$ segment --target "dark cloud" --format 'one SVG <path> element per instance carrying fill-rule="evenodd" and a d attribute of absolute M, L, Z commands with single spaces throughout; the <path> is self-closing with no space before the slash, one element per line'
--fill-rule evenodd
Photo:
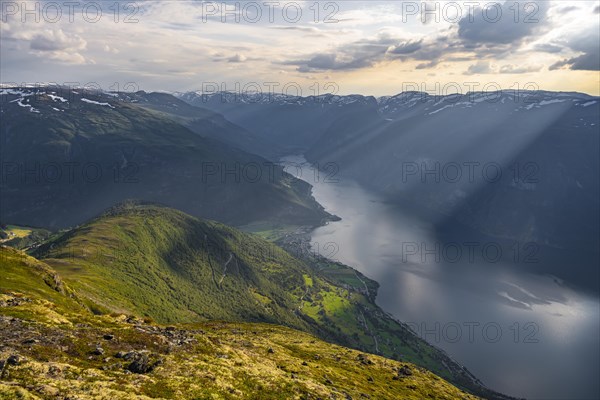
<path fill-rule="evenodd" d="M 566 67 L 572 70 L 579 70 L 600 71 L 600 55 L 597 50 L 595 53 L 586 53 L 580 56 L 569 59 L 565 59 L 557 62 L 555 64 L 551 65 L 549 69 L 552 70 L 560 69 Z"/>
<path fill-rule="evenodd" d="M 411 54 L 421 49 L 422 45 L 421 44 L 423 40 L 422 39 L 418 41 L 409 41 L 402 43 L 396 45 L 389 49 L 389 53 L 394 54 L 398 54 L 402 55 L 407 54 Z"/>
<path fill-rule="evenodd" d="M 542 31 L 547 21 L 546 17 L 549 6 L 547 1 L 526 3 L 535 5 L 535 10 L 529 6 L 527 14 L 523 10 L 525 3 L 520 3 L 521 16 L 515 20 L 515 12 L 509 7 L 513 6 L 513 2 L 501 3 L 491 3 L 495 6 L 484 9 L 475 7 L 473 13 L 462 18 L 458 23 L 458 37 L 464 41 L 467 48 L 476 48 L 482 46 L 511 45 L 518 45 L 525 39 L 535 35 Z"/>
<path fill-rule="evenodd" d="M 583 53 L 579 55 L 568 59 L 561 60 L 550 66 L 550 71 L 567 67 L 572 70 L 579 70 L 600 71 L 600 51 L 599 47 L 600 39 L 600 33 L 597 26 L 586 35 L 574 37 L 568 41 L 568 47 L 573 51 Z"/>
<path fill-rule="evenodd" d="M 387 54 L 390 48 L 396 48 L 406 46 L 406 51 L 410 50 L 415 51 L 413 42 L 400 41 L 388 35 L 379 35 L 377 38 L 360 40 L 341 46 L 329 52 L 323 53 L 317 53 L 312 55 L 306 59 L 287 61 L 282 64 L 288 65 L 298 65 L 298 72 L 307 72 L 327 70 L 349 70 L 369 67 L 388 58 Z"/>
<path fill-rule="evenodd" d="M 417 65 L 416 69 L 426 69 L 435 67 L 442 61 L 453 54 L 464 52 L 464 46 L 457 38 L 450 36 L 441 36 L 430 39 L 413 39 L 409 40 L 388 35 L 381 35 L 374 39 L 364 39 L 340 46 L 328 52 L 313 54 L 305 59 L 286 61 L 282 63 L 286 65 L 297 65 L 300 72 L 308 72 L 328 70 L 349 70 L 370 67 L 379 62 L 397 60 L 405 62 L 410 60 L 423 61 Z M 463 60 L 473 60 L 473 56 L 460 55 Z M 489 54 L 494 51 L 482 52 L 482 56 Z"/>
<path fill-rule="evenodd" d="M 433 68 L 438 65 L 439 62 L 437 61 L 432 61 L 425 63 L 421 63 L 416 66 L 415 69 L 420 70 L 424 69 L 428 69 Z"/>

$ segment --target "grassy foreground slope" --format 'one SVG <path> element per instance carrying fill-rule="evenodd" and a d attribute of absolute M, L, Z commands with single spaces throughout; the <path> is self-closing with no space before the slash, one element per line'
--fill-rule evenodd
<path fill-rule="evenodd" d="M 120 314 L 96 315 L 89 310 L 81 296 L 49 266 L 15 249 L 0 246 L 0 399 L 67 399 L 146 399 L 153 398 L 176 399 L 312 399 L 316 398 L 429 399 L 476 399 L 429 372 L 412 364 L 399 362 L 323 342 L 312 335 L 287 328 L 263 323 L 232 323 L 210 322 L 164 326 Z"/>

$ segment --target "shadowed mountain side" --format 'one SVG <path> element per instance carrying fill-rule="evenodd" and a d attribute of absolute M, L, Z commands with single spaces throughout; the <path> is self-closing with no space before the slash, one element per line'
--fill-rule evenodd
<path fill-rule="evenodd" d="M 163 114 L 118 99 L 111 95 L 80 91 L 63 92 L 59 88 L 27 89 L 2 89 L 0 138 L 2 144 L 1 221 L 17 224 L 61 228 L 79 224 L 119 201 L 130 198 L 161 202 L 195 215 L 241 225 L 256 221 L 275 220 L 282 223 L 318 224 L 329 217 L 311 196 L 309 185 L 283 172 L 281 168 L 264 159 L 210 138 L 203 138 Z M 222 127 L 212 125 L 206 128 L 221 132 Z"/>

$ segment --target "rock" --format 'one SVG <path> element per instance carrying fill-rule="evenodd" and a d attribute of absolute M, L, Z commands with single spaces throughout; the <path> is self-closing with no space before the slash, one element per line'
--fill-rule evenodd
<path fill-rule="evenodd" d="M 372 365 L 373 363 L 368 357 L 363 354 L 359 354 L 356 358 L 356 360 L 360 362 L 364 365 Z"/>
<path fill-rule="evenodd" d="M 273 348 L 269 347 L 270 348 L 266 351 L 270 354 L 273 354 L 275 351 L 274 352 Z"/>
<path fill-rule="evenodd" d="M 104 349 L 102 347 L 98 346 L 92 353 L 92 354 L 101 356 L 102 355 L 105 353 Z"/>
<path fill-rule="evenodd" d="M 8 365 L 16 366 L 20 364 L 22 361 L 21 357 L 20 357 L 17 355 L 12 355 L 7 358 L 6 363 Z"/>
<path fill-rule="evenodd" d="M 127 368 L 131 372 L 139 374 L 145 374 L 151 370 L 150 361 L 148 356 L 144 354 L 138 354 L 135 358 L 133 362 L 131 362 Z"/>
<path fill-rule="evenodd" d="M 55 387 L 48 385 L 43 385 L 41 386 L 36 388 L 36 391 L 43 395 L 47 397 L 53 398 L 57 398 L 60 393 L 59 389 Z"/>
<path fill-rule="evenodd" d="M 121 357 L 126 360 L 131 360 L 138 357 L 141 354 L 135 351 L 131 351 L 131 352 L 126 353 Z"/>
<path fill-rule="evenodd" d="M 27 339 L 22 342 L 25 345 L 30 345 L 35 344 L 41 342 L 37 339 L 32 338 L 28 339 Z"/>
<path fill-rule="evenodd" d="M 114 356 L 117 358 L 124 358 L 127 353 L 124 352 L 124 351 L 120 351 Z"/>
<path fill-rule="evenodd" d="M 405 365 L 399 368 L 398 369 L 398 377 L 402 377 L 409 376 L 413 375 L 412 371 L 409 366 Z"/>
<path fill-rule="evenodd" d="M 158 366 L 162 364 L 162 360 L 153 360 L 154 357 L 150 354 L 144 353 L 136 353 L 132 361 L 127 368 L 127 370 L 133 373 L 141 374 L 145 374 L 151 372 Z"/>
<path fill-rule="evenodd" d="M 60 367 L 53 365 L 49 367 L 48 374 L 52 376 L 56 376 L 63 372 L 62 371 Z"/>
<path fill-rule="evenodd" d="M 103 337 L 103 339 L 109 341 L 114 339 L 114 335 L 110 334 L 105 334 Z"/>
<path fill-rule="evenodd" d="M 308 366 L 308 364 L 305 360 L 302 364 L 304 366 Z"/>

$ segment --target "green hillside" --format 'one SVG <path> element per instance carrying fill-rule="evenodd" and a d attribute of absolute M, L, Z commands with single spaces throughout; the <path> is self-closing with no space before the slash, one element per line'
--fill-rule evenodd
<path fill-rule="evenodd" d="M 200 220 L 175 210 L 156 205 L 128 202 L 112 208 L 101 216 L 52 240 L 36 249 L 34 254 L 49 265 L 85 300 L 96 314 L 118 313 L 135 315 L 162 323 L 184 323 L 220 320 L 235 322 L 262 322 L 286 326 L 313 334 L 327 341 L 395 359 L 415 363 L 460 386 L 478 393 L 487 393 L 478 380 L 444 353 L 424 341 L 380 309 L 374 302 L 374 283 L 358 275 L 350 276 L 350 269 L 336 264 L 325 268 L 294 257 L 279 247 L 260 238 L 214 222 Z M 363 282 L 368 282 L 369 292 L 365 291 Z"/>
<path fill-rule="evenodd" d="M 262 323 L 232 323 L 210 322 L 164 326 L 134 317 L 119 314 L 95 315 L 82 305 L 83 301 L 69 279 L 63 281 L 50 266 L 11 248 L 0 247 L 0 339 L 0 398 L 43 399 L 67 398 L 90 399 L 231 399 L 235 398 L 250 399 L 368 398 L 381 399 L 475 399 L 431 373 L 412 364 L 399 362 L 326 343 L 309 334 L 283 327 Z"/>

